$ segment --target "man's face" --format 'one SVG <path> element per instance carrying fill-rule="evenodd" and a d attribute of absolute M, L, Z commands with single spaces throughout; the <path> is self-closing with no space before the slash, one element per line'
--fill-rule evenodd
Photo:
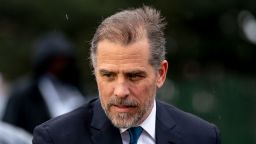
<path fill-rule="evenodd" d="M 167 61 L 162 62 L 159 70 L 155 70 L 149 63 L 150 52 L 149 48 L 149 44 L 146 38 L 136 42 L 128 45 L 124 45 L 106 40 L 101 41 L 98 43 L 97 56 L 95 70 L 96 79 L 98 87 L 101 104 L 105 112 L 109 118 L 116 127 L 122 128 L 126 128 L 138 125 L 147 118 L 150 113 L 152 109 L 157 87 L 161 87 L 164 81 L 167 69 Z"/>

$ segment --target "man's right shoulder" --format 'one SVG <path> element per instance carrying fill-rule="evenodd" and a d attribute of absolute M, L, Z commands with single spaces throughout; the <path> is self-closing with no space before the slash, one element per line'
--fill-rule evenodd
<path fill-rule="evenodd" d="M 76 109 L 75 110 L 65 114 L 49 120 L 41 124 L 34 129 L 33 137 L 34 135 L 33 142 L 34 144 L 49 143 L 65 143 L 66 140 L 72 141 L 73 144 L 80 136 L 84 136 L 89 135 L 89 130 L 91 122 L 91 119 L 93 115 L 93 111 L 94 107 L 100 106 L 100 101 L 96 98 L 90 101 L 86 104 Z"/>

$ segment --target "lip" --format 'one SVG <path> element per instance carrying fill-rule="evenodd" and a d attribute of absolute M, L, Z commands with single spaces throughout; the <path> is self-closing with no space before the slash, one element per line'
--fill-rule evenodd
<path fill-rule="evenodd" d="M 112 105 L 112 109 L 113 107 L 114 111 L 121 112 L 129 112 L 135 109 L 136 107 L 135 106 L 131 106 L 119 105 Z"/>

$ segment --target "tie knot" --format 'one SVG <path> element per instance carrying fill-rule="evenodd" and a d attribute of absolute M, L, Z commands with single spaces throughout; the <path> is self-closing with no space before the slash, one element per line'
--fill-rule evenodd
<path fill-rule="evenodd" d="M 137 144 L 137 142 L 143 130 L 142 127 L 131 127 L 133 128 L 129 128 L 128 130 L 130 137 L 130 144 Z"/>

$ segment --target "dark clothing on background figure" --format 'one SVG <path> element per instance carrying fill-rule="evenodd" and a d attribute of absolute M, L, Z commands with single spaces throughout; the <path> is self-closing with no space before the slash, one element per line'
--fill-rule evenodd
<path fill-rule="evenodd" d="M 42 84 L 45 79 L 49 81 L 52 79 L 45 76 L 44 80 L 28 82 L 30 81 L 25 82 L 23 81 L 13 88 L 13 92 L 10 96 L 3 119 L 6 122 L 14 125 L 24 129 L 29 132 L 32 133 L 35 126 L 40 124 L 52 118 L 60 115 L 70 111 L 80 106 L 85 102 L 85 98 L 81 95 L 77 95 L 74 93 L 69 93 L 71 90 L 68 89 L 72 86 L 65 86 L 61 89 L 65 89 L 66 95 L 59 93 L 56 85 L 52 84 L 57 82 L 50 83 L 45 83 L 46 87 L 42 89 Z M 58 104 L 61 100 L 52 99 L 56 97 L 57 98 L 65 97 L 69 103 L 63 103 L 62 105 Z M 53 87 L 48 87 L 51 85 Z M 78 93 L 80 92 L 76 91 Z"/>
<path fill-rule="evenodd" d="M 122 141 L 119 129 L 113 126 L 110 121 L 106 116 L 102 108 L 98 99 L 94 99 L 84 106 L 74 111 L 48 121 L 35 128 L 34 133 L 33 144 L 101 144 L 122 144 Z M 159 101 L 156 101 L 156 143 L 159 144 L 219 144 L 219 134 L 217 129 L 214 125 L 207 122 L 191 114 L 182 111 L 174 107 Z"/>
<path fill-rule="evenodd" d="M 30 80 L 26 82 L 22 81 L 23 85 L 22 86 L 19 82 L 17 86 L 14 86 L 8 102 L 7 105 L 5 113 L 3 117 L 3 121 L 14 125 L 24 129 L 28 131 L 28 132 L 32 132 L 35 126 L 45 121 L 50 119 L 50 115 L 47 107 L 39 90 L 36 82 L 31 82 Z"/>

